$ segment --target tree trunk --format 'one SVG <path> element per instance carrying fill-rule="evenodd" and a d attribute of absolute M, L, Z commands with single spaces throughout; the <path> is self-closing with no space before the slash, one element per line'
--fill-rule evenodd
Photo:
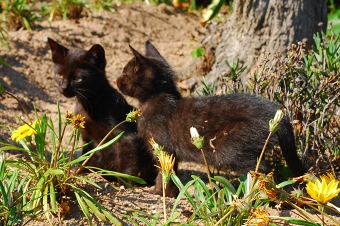
<path fill-rule="evenodd" d="M 280 52 L 285 53 L 287 47 L 306 38 L 308 39 L 307 44 L 310 45 L 313 43 L 313 34 L 322 30 L 325 31 L 327 23 L 327 7 L 326 0 L 287 0 L 283 1 L 279 0 L 234 0 L 233 5 L 233 12 L 228 20 L 222 26 L 222 32 L 221 39 L 214 45 L 210 33 L 209 41 L 202 41 L 205 50 L 207 46 L 215 52 L 212 53 L 215 60 L 210 71 L 207 76 L 207 81 L 211 82 L 228 73 L 228 68 L 225 62 L 226 60 L 230 63 L 239 58 L 241 65 L 248 66 L 244 74 L 250 77 L 249 73 L 252 67 L 255 66 L 259 59 L 263 58 L 265 53 L 276 53 Z"/>

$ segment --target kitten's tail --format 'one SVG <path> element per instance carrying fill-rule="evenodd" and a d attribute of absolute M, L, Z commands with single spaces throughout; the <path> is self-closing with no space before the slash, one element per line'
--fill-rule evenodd
<path fill-rule="evenodd" d="M 283 119 L 280 124 L 280 128 L 277 132 L 280 147 L 282 151 L 282 153 L 288 165 L 292 172 L 295 177 L 300 176 L 301 176 L 307 172 L 306 169 L 302 163 L 297 153 L 294 135 L 292 126 L 287 117 L 283 118 Z"/>

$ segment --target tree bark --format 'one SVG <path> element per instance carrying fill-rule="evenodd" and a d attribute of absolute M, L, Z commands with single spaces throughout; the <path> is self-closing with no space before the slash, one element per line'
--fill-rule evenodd
<path fill-rule="evenodd" d="M 206 77 L 208 82 L 216 81 L 222 75 L 228 74 L 228 68 L 225 62 L 227 60 L 230 64 L 238 58 L 243 66 L 248 66 L 244 74 L 249 76 L 250 69 L 257 64 L 258 60 L 264 57 L 265 53 L 276 53 L 280 52 L 285 53 L 287 47 L 306 38 L 308 39 L 307 44 L 310 45 L 313 43 L 313 34 L 322 30 L 325 31 L 327 23 L 327 5 L 326 0 L 302 0 L 298 1 L 294 0 L 234 0 L 233 5 L 233 12 L 228 20 L 222 26 L 222 31 L 221 38 L 216 46 L 210 46 L 210 50 L 216 50 L 214 53 L 215 60 L 210 71 Z M 210 41 L 205 41 L 206 44 L 213 43 L 210 36 Z"/>

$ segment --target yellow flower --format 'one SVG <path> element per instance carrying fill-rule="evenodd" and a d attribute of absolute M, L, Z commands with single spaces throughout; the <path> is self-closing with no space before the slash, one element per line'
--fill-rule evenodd
<path fill-rule="evenodd" d="M 164 183 L 168 183 L 170 180 L 171 175 L 173 172 L 173 168 L 175 163 L 175 159 L 172 154 L 170 155 L 164 151 L 161 151 L 157 157 L 158 157 L 160 164 L 160 168 L 158 165 L 157 167 L 161 169 L 162 174 Z"/>
<path fill-rule="evenodd" d="M 327 176 L 325 175 L 321 176 L 321 180 L 317 179 L 314 183 L 313 181 L 309 181 L 306 186 L 306 190 L 307 192 L 313 199 L 322 204 L 325 204 L 338 195 L 340 191 L 340 188 L 338 188 L 338 183 L 339 183 L 334 177 L 329 175 Z"/>
<path fill-rule="evenodd" d="M 36 130 L 34 129 L 36 124 L 38 123 L 36 120 L 35 122 L 27 124 L 23 124 L 25 125 L 19 127 L 18 129 L 12 132 L 12 134 L 11 139 L 17 141 L 15 142 L 19 142 L 19 141 L 32 136 L 33 134 L 37 134 Z"/>
<path fill-rule="evenodd" d="M 142 114 L 140 109 L 136 109 L 138 110 L 133 110 L 133 111 L 127 114 L 126 121 L 129 122 L 136 122 L 138 117 Z"/>
<path fill-rule="evenodd" d="M 84 123 L 85 125 L 85 117 L 81 116 L 81 114 L 79 114 L 75 116 L 72 119 L 72 124 L 74 129 L 81 128 L 85 128 Z"/>
<path fill-rule="evenodd" d="M 72 123 L 73 113 L 71 112 L 66 111 L 66 124 L 68 125 Z"/>
<path fill-rule="evenodd" d="M 329 183 L 333 180 L 336 180 L 333 174 L 331 173 L 327 173 L 327 175 L 323 175 L 319 177 L 322 178 L 328 183 Z"/>

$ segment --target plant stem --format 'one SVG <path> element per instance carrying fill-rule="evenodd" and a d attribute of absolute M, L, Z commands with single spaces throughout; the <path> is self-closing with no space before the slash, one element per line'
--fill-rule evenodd
<path fill-rule="evenodd" d="M 203 149 L 202 148 L 200 149 L 204 160 L 205 165 L 208 178 L 210 186 L 212 193 L 215 193 L 213 191 L 214 188 L 212 183 L 211 178 L 209 167 L 207 162 L 206 159 Z M 213 198 L 215 206 L 216 206 L 217 202 L 214 194 L 213 194 Z"/>
<path fill-rule="evenodd" d="M 57 164 L 59 152 L 63 138 L 63 137 L 65 133 L 66 127 L 66 123 L 65 125 L 62 132 L 58 145 L 58 146 L 55 153 L 54 160 L 54 167 L 55 169 Z"/>
<path fill-rule="evenodd" d="M 112 132 L 121 125 L 126 122 L 128 121 L 125 120 L 121 122 L 112 128 L 108 133 L 101 141 L 97 146 L 97 147 L 103 144 Z M 75 173 L 75 175 L 78 175 L 86 164 L 92 157 L 95 153 L 94 151 L 93 153 L 91 153 L 89 157 L 85 160 L 77 170 Z"/>
<path fill-rule="evenodd" d="M 72 148 L 70 156 L 70 163 L 73 159 L 73 156 L 74 150 L 76 139 L 76 130 L 72 131 L 74 132 L 74 137 L 73 141 Z M 70 176 L 71 165 L 69 165 L 68 170 L 67 178 L 68 177 Z"/>
<path fill-rule="evenodd" d="M 30 123 L 32 124 L 32 121 L 28 114 L 26 110 L 19 100 L 15 95 L 8 91 L 5 91 L 3 92 L 9 95 L 15 99 L 18 103 L 24 112 Z"/>
<path fill-rule="evenodd" d="M 252 181 L 251 188 L 252 190 L 255 183 L 259 167 L 261 162 L 267 146 L 271 137 L 273 133 L 271 132 L 270 132 L 267 138 L 262 150 L 259 158 L 257 162 L 257 164 L 255 170 L 255 174 L 253 179 Z"/>
<path fill-rule="evenodd" d="M 225 218 L 226 218 L 235 211 L 233 208 L 229 211 L 229 212 L 224 215 L 216 224 L 213 225 L 216 226 L 223 222 L 224 222 Z"/>
<path fill-rule="evenodd" d="M 165 202 L 166 198 L 165 200 L 166 196 L 165 198 L 166 183 L 164 181 L 163 183 L 163 204 L 164 218 L 164 224 L 167 220 L 166 207 L 166 200 Z"/>

